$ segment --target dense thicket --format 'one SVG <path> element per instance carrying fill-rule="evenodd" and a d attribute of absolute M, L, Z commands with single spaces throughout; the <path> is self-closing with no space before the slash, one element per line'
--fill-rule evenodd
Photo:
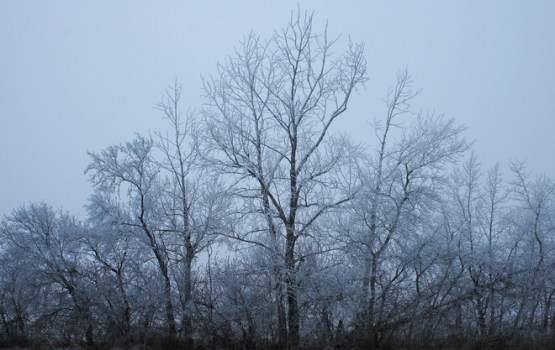
<path fill-rule="evenodd" d="M 546 346 L 555 340 L 555 184 L 550 178 L 530 176 L 522 163 L 512 163 L 506 177 L 497 168 L 483 169 L 464 137 L 464 128 L 443 115 L 412 112 L 411 103 L 418 95 L 407 72 L 400 72 L 386 100 L 383 117 L 368 134 L 373 148 L 364 148 L 333 132 L 335 123 L 345 117 L 352 93 L 366 81 L 366 66 L 362 45 L 347 43 L 343 54 L 331 53 L 336 41 L 313 31 L 312 17 L 299 15 L 266 42 L 254 35 L 248 36 L 204 85 L 206 103 L 199 114 L 181 114 L 179 84 L 170 87 L 158 105 L 170 130 L 92 152 L 86 172 L 94 186 L 84 223 L 41 202 L 24 205 L 3 218 L 0 228 L 0 346 L 38 344 L 110 347 L 143 344 L 162 347 L 285 348 L 439 348 L 473 346 L 478 348 Z"/>

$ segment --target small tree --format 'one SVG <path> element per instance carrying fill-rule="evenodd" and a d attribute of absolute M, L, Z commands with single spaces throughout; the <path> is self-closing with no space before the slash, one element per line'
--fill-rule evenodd
<path fill-rule="evenodd" d="M 138 136 L 132 141 L 122 145 L 112 146 L 99 153 L 89 153 L 92 159 L 86 170 L 96 190 L 95 194 L 91 197 L 90 210 L 109 217 L 114 225 L 128 228 L 142 235 L 146 244 L 150 249 L 155 258 L 163 282 L 165 314 L 168 334 L 173 337 L 176 333 L 176 325 L 174 309 L 172 298 L 172 285 L 170 271 L 168 250 L 162 236 L 164 227 L 162 218 L 163 184 L 159 175 L 160 170 L 153 158 L 154 143 L 152 139 Z M 119 197 L 122 192 L 126 194 L 128 200 L 122 202 Z"/>
<path fill-rule="evenodd" d="M 23 270 L 17 271 L 20 276 L 12 275 L 14 284 L 7 289 L 13 293 L 17 292 L 19 281 L 25 280 L 31 283 L 25 287 L 36 297 L 40 295 L 43 303 L 40 308 L 35 304 L 35 309 L 28 314 L 20 304 L 14 305 L 15 318 L 20 334 L 24 336 L 28 320 L 33 320 L 35 328 L 42 336 L 50 332 L 56 337 L 60 333 L 53 329 L 57 326 L 62 327 L 69 325 L 66 329 L 75 342 L 84 338 L 89 346 L 93 344 L 93 333 L 95 325 L 91 312 L 92 302 L 91 288 L 84 276 L 85 268 L 81 260 L 82 254 L 80 241 L 83 236 L 83 225 L 68 213 L 57 212 L 43 202 L 20 207 L 2 221 L 0 232 L 5 248 L 4 254 L 9 253 L 12 261 L 5 261 L 4 269 L 14 264 L 16 259 L 25 264 L 15 264 Z M 63 325 L 57 322 L 55 315 L 62 318 Z M 16 301 L 20 298 L 12 293 L 11 300 Z"/>
<path fill-rule="evenodd" d="M 555 217 L 553 208 L 555 207 L 555 182 L 545 176 L 538 176 L 533 181 L 526 172 L 523 162 L 514 162 L 510 165 L 513 176 L 511 192 L 514 202 L 514 211 L 512 215 L 512 223 L 517 241 L 520 246 L 518 259 L 514 267 L 518 279 L 517 286 L 520 297 L 513 325 L 513 332 L 524 330 L 531 331 L 538 329 L 544 333 L 553 332 L 553 329 L 549 329 L 549 318 L 553 328 L 555 287 L 553 274 L 555 243 L 554 235 L 555 231 Z"/>

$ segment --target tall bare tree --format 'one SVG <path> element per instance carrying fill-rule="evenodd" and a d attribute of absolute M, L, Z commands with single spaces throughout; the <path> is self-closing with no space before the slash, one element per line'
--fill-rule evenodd
<path fill-rule="evenodd" d="M 198 152 L 199 142 L 196 134 L 194 113 L 190 112 L 183 115 L 180 108 L 181 86 L 176 82 L 168 88 L 157 107 L 162 112 L 169 125 L 169 129 L 167 133 L 158 132 L 155 145 L 161 152 L 161 158 L 158 162 L 160 169 L 167 180 L 162 203 L 165 232 L 175 235 L 171 249 L 175 258 L 177 274 L 176 278 L 179 282 L 178 289 L 183 310 L 182 321 L 182 330 L 186 337 L 190 337 L 192 329 L 193 295 L 193 260 L 210 245 L 213 240 L 214 234 L 222 230 L 226 225 L 224 219 L 228 210 L 228 206 L 217 182 L 207 176 L 206 171 L 198 163 Z"/>
<path fill-rule="evenodd" d="M 267 248 L 275 260 L 276 291 L 279 341 L 282 346 L 295 347 L 299 343 L 300 327 L 297 289 L 299 284 L 296 271 L 299 258 L 295 251 L 300 238 L 306 237 L 311 226 L 327 211 L 349 200 L 349 196 L 340 194 L 336 185 L 337 170 L 344 163 L 348 147 L 347 142 L 330 134 L 331 125 L 346 111 L 351 95 L 366 79 L 366 64 L 363 54 L 363 46 L 349 43 L 344 55 L 334 56 L 331 50 L 337 40 L 330 39 L 326 29 L 320 35 L 313 30 L 313 16 L 298 12 L 290 21 L 287 27 L 276 33 L 266 43 L 254 34 L 248 35 L 224 64 L 219 65 L 218 75 L 204 81 L 208 107 L 204 115 L 206 148 L 205 158 L 222 174 L 234 175 L 234 179 L 229 181 L 234 192 L 265 221 L 264 227 L 255 227 L 245 232 L 234 232 L 233 238 Z"/>
<path fill-rule="evenodd" d="M 363 274 L 362 279 L 361 311 L 358 323 L 362 336 L 374 346 L 378 345 L 381 331 L 397 321 L 394 315 L 384 313 L 388 301 L 396 298 L 391 294 L 393 284 L 398 284 L 405 275 L 411 255 L 406 253 L 414 250 L 416 256 L 421 248 L 410 246 L 411 242 L 418 241 L 419 228 L 437 205 L 444 178 L 443 170 L 469 148 L 462 135 L 464 128 L 455 124 L 454 120 L 446 118 L 442 115 L 418 114 L 409 126 L 402 116 L 411 115 L 410 103 L 419 92 L 412 89 L 411 79 L 406 70 L 398 74 L 397 83 L 390 92 L 386 102 L 387 113 L 383 123 L 376 122 L 376 135 L 379 142 L 374 156 L 369 156 L 367 162 L 361 162 L 361 186 L 351 204 L 354 217 L 349 235 L 346 239 L 348 251 L 359 249 L 362 254 Z M 405 257 L 398 252 L 405 252 Z"/>

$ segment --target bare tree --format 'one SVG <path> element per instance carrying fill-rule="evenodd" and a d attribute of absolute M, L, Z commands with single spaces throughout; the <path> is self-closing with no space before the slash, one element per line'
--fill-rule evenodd
<path fill-rule="evenodd" d="M 168 334 L 173 337 L 176 333 L 176 324 L 172 299 L 172 287 L 168 252 L 164 241 L 162 237 L 163 225 L 160 213 L 162 206 L 163 194 L 162 183 L 159 176 L 159 169 L 153 158 L 153 150 L 154 144 L 153 139 L 137 136 L 135 140 L 122 145 L 111 146 L 99 153 L 88 153 L 91 157 L 91 162 L 86 170 L 97 192 L 91 198 L 90 208 L 111 218 L 114 224 L 130 228 L 142 234 L 145 242 L 154 256 L 164 285 L 164 301 Z M 127 201 L 120 200 L 122 193 L 128 197 Z"/>
<path fill-rule="evenodd" d="M 171 130 L 167 133 L 158 132 L 155 145 L 161 152 L 161 159 L 158 163 L 163 175 L 167 176 L 168 184 L 164 193 L 163 210 L 165 232 L 179 237 L 172 246 L 178 273 L 179 288 L 181 304 L 183 309 L 182 322 L 182 330 L 187 337 L 191 337 L 192 325 L 193 299 L 193 273 L 192 268 L 194 259 L 210 245 L 215 234 L 223 229 L 226 225 L 224 218 L 229 210 L 218 182 L 208 176 L 206 170 L 198 164 L 198 152 L 199 142 L 196 134 L 194 113 L 190 112 L 183 115 L 180 109 L 181 87 L 176 81 L 173 86 L 168 88 L 156 108 L 163 112 Z"/>
<path fill-rule="evenodd" d="M 95 325 L 91 312 L 91 298 L 90 287 L 83 278 L 84 267 L 80 259 L 81 255 L 80 240 L 83 234 L 83 226 L 72 216 L 67 213 L 58 213 L 44 203 L 40 203 L 20 207 L 2 221 L 0 232 L 2 240 L 6 243 L 7 250 L 13 257 L 25 263 L 22 270 L 17 272 L 23 276 L 31 283 L 27 287 L 38 295 L 51 296 L 58 290 L 59 298 L 52 300 L 46 300 L 43 306 L 46 312 L 39 309 L 34 312 L 43 311 L 36 314 L 27 316 L 17 320 L 19 329 L 25 336 L 25 320 L 30 319 L 37 323 L 44 319 L 44 328 L 38 327 L 43 332 L 48 334 L 47 328 L 56 327 L 55 317 L 47 316 L 59 314 L 69 326 L 65 329 L 74 337 L 72 341 L 85 339 L 88 345 L 93 345 L 93 333 Z M 22 315 L 16 306 L 16 319 Z M 18 286 L 14 284 L 11 288 Z"/>
<path fill-rule="evenodd" d="M 519 286 L 522 297 L 519 304 L 514 321 L 513 331 L 540 329 L 542 333 L 549 331 L 549 319 L 553 317 L 553 300 L 555 292 L 552 270 L 554 265 L 553 254 L 555 250 L 555 242 L 553 238 L 555 231 L 553 208 L 555 201 L 555 183 L 549 178 L 545 176 L 539 176 L 532 180 L 525 170 L 524 164 L 520 162 L 513 162 L 510 167 L 513 174 L 512 189 L 511 193 L 515 202 L 514 211 L 512 217 L 518 244 L 520 244 L 520 255 L 515 268 L 521 271 L 521 276 Z"/>
<path fill-rule="evenodd" d="M 265 220 L 265 227 L 253 227 L 247 232 L 236 232 L 232 238 L 265 247 L 274 257 L 275 267 L 279 342 L 281 346 L 295 347 L 299 342 L 299 321 L 297 263 L 296 247 L 299 239 L 307 235 L 309 228 L 328 210 L 349 200 L 349 195 L 340 195 L 335 184 L 336 171 L 344 161 L 348 147 L 346 141 L 330 136 L 331 126 L 346 110 L 351 95 L 366 79 L 362 45 L 349 44 L 345 54 L 334 58 L 331 50 L 336 41 L 329 38 L 326 30 L 321 34 L 314 33 L 312 15 L 297 13 L 286 28 L 274 34 L 268 42 L 264 42 L 254 34 L 247 36 L 236 51 L 219 69 L 217 77 L 205 80 L 204 85 L 209 108 L 204 113 L 205 135 L 205 157 L 220 174 L 234 175 L 234 179 L 230 180 L 232 191 Z"/>
<path fill-rule="evenodd" d="M 84 257 L 88 257 L 89 265 L 86 272 L 88 277 L 94 284 L 96 288 L 96 297 L 99 316 L 105 321 L 100 323 L 106 330 L 105 338 L 109 341 L 128 340 L 132 330 L 132 313 L 137 312 L 138 306 L 131 301 L 131 280 L 137 280 L 137 271 L 141 261 L 138 257 L 143 255 L 140 248 L 132 249 L 138 246 L 132 238 L 133 231 L 121 226 L 113 225 L 108 221 L 97 220 L 92 215 L 89 219 L 87 234 L 83 237 L 82 242 Z"/>
<path fill-rule="evenodd" d="M 409 276 L 407 272 L 410 260 L 418 256 L 422 239 L 417 235 L 422 234 L 421 227 L 432 226 L 426 219 L 433 219 L 432 210 L 438 207 L 439 194 L 446 177 L 443 172 L 448 165 L 455 161 L 468 149 L 468 145 L 461 136 L 464 129 L 442 115 L 416 115 L 414 122 L 406 126 L 402 119 L 403 115 L 411 114 L 410 102 L 419 92 L 412 89 L 410 77 L 406 70 L 398 74 L 396 87 L 391 90 L 386 101 L 387 112 L 384 123 L 376 122 L 376 133 L 379 143 L 374 157 L 369 156 L 367 162 L 361 162 L 360 173 L 360 188 L 351 204 L 353 215 L 350 233 L 343 238 L 348 251 L 359 251 L 362 255 L 361 262 L 364 266 L 362 280 L 361 308 L 358 324 L 361 335 L 375 346 L 379 345 L 382 331 L 398 321 L 396 315 L 384 312 L 393 308 L 387 302 L 397 299 L 391 293 Z"/>

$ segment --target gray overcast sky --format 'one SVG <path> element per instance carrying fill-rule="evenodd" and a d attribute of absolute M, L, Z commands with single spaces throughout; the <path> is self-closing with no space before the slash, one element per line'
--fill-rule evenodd
<path fill-rule="evenodd" d="M 160 113 L 153 108 L 165 88 L 177 78 L 184 86 L 183 100 L 188 107 L 200 105 L 201 74 L 208 76 L 250 29 L 266 37 L 286 24 L 298 1 L 29 1 L 1 0 L 0 8 L 0 216 L 26 202 L 43 200 L 57 208 L 61 207 L 84 216 L 82 208 L 92 190 L 83 172 L 89 161 L 86 150 L 97 151 L 109 145 L 130 140 L 135 132 L 145 133 L 165 128 Z M 372 143 L 374 138 L 369 126 L 372 120 L 383 116 L 383 99 L 398 70 L 407 67 L 422 92 L 414 104 L 415 108 L 445 113 L 468 127 L 467 138 L 476 140 L 475 149 L 484 166 L 489 167 L 498 161 L 505 166 L 510 159 L 526 159 L 529 171 L 555 177 L 555 1 L 439 1 L 300 1 L 301 8 L 315 11 L 316 24 L 321 25 L 328 19 L 330 35 L 342 34 L 366 43 L 369 79 L 365 89 L 354 96 L 348 113 L 341 121 L 343 129 L 351 133 L 356 140 Z"/>

